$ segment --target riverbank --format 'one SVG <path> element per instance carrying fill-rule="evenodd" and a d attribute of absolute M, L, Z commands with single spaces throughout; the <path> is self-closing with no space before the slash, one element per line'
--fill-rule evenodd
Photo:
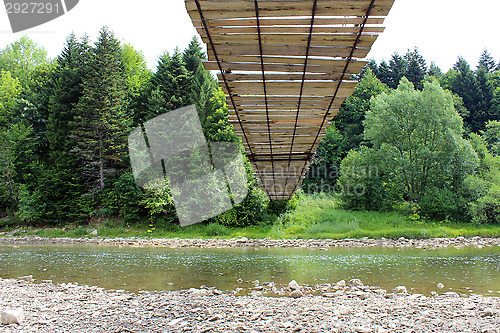
<path fill-rule="evenodd" d="M 410 247 L 421 249 L 431 249 L 450 247 L 464 247 L 473 246 L 479 248 L 493 246 L 500 246 L 500 238 L 483 238 L 478 236 L 469 238 L 460 237 L 450 238 L 410 239 L 402 237 L 398 239 L 388 239 L 384 238 L 378 239 L 365 238 L 357 239 L 343 239 L 339 240 L 331 239 L 249 239 L 245 237 L 229 239 L 205 239 L 193 238 L 189 239 L 171 238 L 77 238 L 47 238 L 36 236 L 29 236 L 25 237 L 0 237 L 0 245 L 41 244 L 64 244 L 118 246 L 145 247 L 186 248 L 186 247 L 197 248 L 212 248 L 257 247 L 306 248 L 327 249 L 331 247 L 387 247 L 391 248 Z"/>
<path fill-rule="evenodd" d="M 332 285 L 315 286 L 323 290 L 322 295 L 302 295 L 303 287 L 292 285 L 284 288 L 285 297 L 237 296 L 223 293 L 215 289 L 193 289 L 175 292 L 170 291 L 130 293 L 71 283 L 55 285 L 50 282 L 32 283 L 29 278 L 0 279 L 0 310 L 22 308 L 25 317 L 21 324 L 0 325 L 1 332 L 210 332 L 411 332 L 499 332 L 500 322 L 500 298 L 475 295 L 465 296 L 450 292 L 428 297 L 417 294 L 408 294 L 402 287 L 392 292 L 362 285 L 361 281 L 349 281 L 346 286 L 342 282 Z M 295 290 L 297 298 L 291 297 Z"/>

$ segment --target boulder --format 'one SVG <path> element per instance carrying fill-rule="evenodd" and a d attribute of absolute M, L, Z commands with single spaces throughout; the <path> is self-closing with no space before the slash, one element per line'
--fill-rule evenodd
<path fill-rule="evenodd" d="M 0 315 L 0 322 L 3 324 L 20 324 L 24 321 L 25 315 L 24 317 L 24 312 L 22 308 L 19 308 L 15 310 L 3 310 Z"/>
<path fill-rule="evenodd" d="M 405 293 L 405 294 L 407 293 L 407 289 L 406 286 L 398 286 L 395 288 L 391 290 L 395 293 Z"/>
<path fill-rule="evenodd" d="M 358 287 L 363 286 L 363 284 L 361 280 L 357 279 L 350 279 L 348 283 L 349 287 Z"/>
<path fill-rule="evenodd" d="M 26 276 L 18 277 L 18 280 L 30 282 L 33 282 L 34 280 L 33 276 L 31 275 Z"/>
<path fill-rule="evenodd" d="M 299 290 L 300 288 L 299 284 L 294 280 L 293 280 L 289 282 L 288 287 L 293 290 Z"/>
<path fill-rule="evenodd" d="M 346 286 L 346 282 L 345 280 L 341 280 L 339 281 L 335 284 L 334 288 L 337 289 L 345 288 Z"/>
<path fill-rule="evenodd" d="M 296 290 L 292 291 L 290 295 L 291 295 L 291 297 L 295 298 L 299 298 L 303 296 L 303 293 L 299 290 Z"/>

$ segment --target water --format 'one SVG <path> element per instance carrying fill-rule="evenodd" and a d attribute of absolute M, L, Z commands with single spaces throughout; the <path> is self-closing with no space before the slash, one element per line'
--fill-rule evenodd
<path fill-rule="evenodd" d="M 0 278 L 12 278 L 32 274 L 36 280 L 51 279 L 54 283 L 75 282 L 112 289 L 123 289 L 131 291 L 148 290 L 178 290 L 205 285 L 227 291 L 251 285 L 247 283 L 240 284 L 235 281 L 240 278 L 246 281 L 275 282 L 279 287 L 294 279 L 300 284 L 332 283 L 342 279 L 360 278 L 365 284 L 391 289 L 399 285 L 405 285 L 413 292 L 428 294 L 432 291 L 439 291 L 435 285 L 443 283 L 446 291 L 452 290 L 461 293 L 472 293 L 500 295 L 500 247 L 478 248 L 451 248 L 432 251 L 416 249 L 374 248 L 334 248 L 327 250 L 270 248 L 192 249 L 138 248 L 71 245 L 23 245 L 19 246 L 0 246 Z"/>

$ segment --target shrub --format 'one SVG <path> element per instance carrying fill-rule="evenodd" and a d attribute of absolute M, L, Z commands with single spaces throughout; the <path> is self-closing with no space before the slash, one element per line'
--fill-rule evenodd
<path fill-rule="evenodd" d="M 219 223 L 211 223 L 209 224 L 208 224 L 205 230 L 206 230 L 206 234 L 211 237 L 220 236 L 226 236 L 230 234 L 230 231 L 226 226 L 218 224 Z"/>

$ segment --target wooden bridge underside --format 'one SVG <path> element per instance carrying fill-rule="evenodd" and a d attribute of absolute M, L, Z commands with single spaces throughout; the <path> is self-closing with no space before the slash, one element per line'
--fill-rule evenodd
<path fill-rule="evenodd" d="M 230 120 L 238 135 L 242 138 L 248 157 L 253 164 L 261 186 L 270 198 L 278 200 L 290 198 L 300 186 L 320 141 L 325 135 L 329 122 L 337 113 L 343 101 L 353 93 L 357 83 L 351 76 L 359 74 L 367 62 L 360 60 L 366 57 L 376 39 L 385 29 L 381 26 L 395 0 L 272 0 L 186 0 L 185 4 L 194 25 L 207 46 L 208 60 L 204 63 L 205 69 L 218 71 L 219 84 L 226 93 Z"/>

